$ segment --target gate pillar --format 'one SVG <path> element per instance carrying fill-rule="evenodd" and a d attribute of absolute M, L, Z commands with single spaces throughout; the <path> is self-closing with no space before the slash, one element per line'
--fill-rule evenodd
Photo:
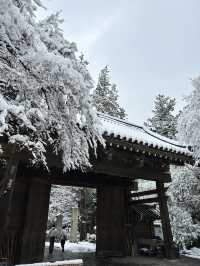
<path fill-rule="evenodd" d="M 116 186 L 110 186 L 108 187 L 101 187 L 97 188 L 97 230 L 96 232 L 97 236 L 97 240 L 96 253 L 97 257 L 113 257 L 120 256 L 122 257 L 127 255 L 127 236 L 126 227 L 128 212 L 127 191 L 125 188 Z"/>
<path fill-rule="evenodd" d="M 46 230 L 48 214 L 50 191 L 51 186 L 49 182 L 35 178 L 31 181 L 28 195 L 26 211 L 24 227 L 22 238 L 21 251 L 20 263 L 32 263 L 39 262 L 43 261 L 46 234 Z"/>
<path fill-rule="evenodd" d="M 168 210 L 167 199 L 165 194 L 164 183 L 160 181 L 158 181 L 156 182 L 158 193 L 158 197 L 160 210 L 160 214 L 161 218 L 162 226 L 164 240 L 165 254 L 166 258 L 170 259 L 174 259 L 178 256 L 177 252 L 173 243 L 173 237 L 171 229 L 169 214 Z"/>
<path fill-rule="evenodd" d="M 5 229 L 1 231 L 0 240 L 1 238 L 0 245 L 0 257 L 7 258 L 9 265 L 20 264 L 20 256 L 21 248 L 20 246 L 22 233 L 24 224 L 24 220 L 26 208 L 26 204 L 28 192 L 28 184 L 27 180 L 19 177 L 17 177 L 13 188 L 12 195 L 10 195 L 10 192 L 7 193 L 0 198 L 0 227 Z M 8 209 L 8 204 L 9 206 L 9 212 Z"/>

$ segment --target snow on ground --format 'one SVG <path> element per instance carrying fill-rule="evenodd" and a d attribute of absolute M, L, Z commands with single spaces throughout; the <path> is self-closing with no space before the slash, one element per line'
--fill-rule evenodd
<path fill-rule="evenodd" d="M 95 252 L 96 248 L 96 244 L 87 242 L 85 241 L 76 243 L 72 243 L 68 241 L 66 241 L 65 246 L 65 251 L 69 251 L 73 253 L 84 253 Z M 59 249 L 61 249 L 61 247 L 60 243 L 55 243 L 54 246 L 54 248 Z M 49 247 L 49 242 L 45 242 L 45 246 L 48 247 Z"/>
<path fill-rule="evenodd" d="M 193 258 L 198 259 L 200 259 L 200 249 L 195 247 L 191 248 L 190 250 L 186 250 L 188 249 L 182 251 L 182 255 Z"/>
<path fill-rule="evenodd" d="M 70 265 L 82 265 L 83 263 L 82 259 L 77 259 L 79 260 L 70 260 L 60 261 L 52 263 L 48 262 L 35 263 L 31 264 L 25 264 L 15 265 L 18 266 L 55 266 L 68 265 L 72 266 Z"/>

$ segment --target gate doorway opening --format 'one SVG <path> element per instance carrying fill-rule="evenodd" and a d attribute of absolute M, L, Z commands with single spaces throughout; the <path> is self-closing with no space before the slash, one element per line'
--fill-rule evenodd
<path fill-rule="evenodd" d="M 69 259 L 82 259 L 95 257 L 96 247 L 96 189 L 87 187 L 79 187 L 59 185 L 52 185 L 51 188 L 48 217 L 44 255 L 44 261 L 57 261 Z M 51 231 L 52 232 L 54 225 L 56 234 L 54 246 L 52 255 L 49 252 Z"/>

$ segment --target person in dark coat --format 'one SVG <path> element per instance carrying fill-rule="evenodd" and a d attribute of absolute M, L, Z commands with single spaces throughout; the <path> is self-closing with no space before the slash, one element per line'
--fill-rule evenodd
<path fill-rule="evenodd" d="M 66 226 L 64 226 L 62 227 L 61 238 L 60 240 L 61 244 L 62 252 L 64 252 L 65 241 L 67 240 L 67 233 Z"/>
<path fill-rule="evenodd" d="M 55 238 L 56 238 L 58 234 L 58 230 L 56 229 L 55 225 L 53 225 L 49 232 L 49 235 L 48 233 L 50 243 L 49 248 L 49 254 L 51 255 L 53 254 L 54 246 Z"/>

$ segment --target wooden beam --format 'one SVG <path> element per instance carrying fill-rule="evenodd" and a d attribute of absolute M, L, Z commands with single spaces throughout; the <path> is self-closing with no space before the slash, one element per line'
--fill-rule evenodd
<path fill-rule="evenodd" d="M 107 174 L 116 176 L 127 177 L 131 177 L 134 179 L 141 179 L 148 180 L 152 181 L 161 180 L 164 182 L 170 182 L 171 180 L 170 174 L 165 172 L 161 170 L 155 170 L 149 167 L 145 167 L 137 169 L 133 167 L 129 168 L 124 165 L 125 166 L 120 167 L 119 165 L 110 163 L 109 162 L 97 162 L 97 164 L 93 167 L 93 171 L 98 174 Z"/>
<path fill-rule="evenodd" d="M 146 191 L 135 192 L 131 192 L 131 197 L 134 197 L 132 198 L 137 197 L 146 196 L 154 194 L 157 194 L 158 192 L 158 190 L 157 189 L 154 189 Z M 167 191 L 168 187 L 166 187 L 165 186 L 164 191 Z"/>
<path fill-rule="evenodd" d="M 145 154 L 149 157 L 155 157 L 159 158 L 160 157 L 164 158 L 166 162 L 170 163 L 174 162 L 172 163 L 179 165 L 183 165 L 185 161 L 186 162 L 193 165 L 194 164 L 194 160 L 192 156 L 187 155 L 180 153 L 176 153 L 172 151 L 164 150 L 157 147 L 154 148 L 154 147 L 143 144 L 138 143 L 123 139 L 118 139 L 114 137 L 110 136 L 104 136 L 104 137 L 107 142 L 108 143 L 112 143 L 112 147 L 113 146 L 123 149 L 123 147 L 126 147 L 127 151 L 132 151 L 132 153 L 138 152 L 137 153 Z"/>
<path fill-rule="evenodd" d="M 142 153 L 142 155 L 129 152 L 125 150 L 115 149 L 114 147 L 110 147 L 107 151 L 102 150 L 98 155 L 98 159 L 93 161 L 93 166 L 92 170 L 96 173 L 107 174 L 116 176 L 127 177 L 131 177 L 135 179 L 141 178 L 147 180 L 151 180 L 155 181 L 160 179 L 165 182 L 170 182 L 171 180 L 169 172 L 169 164 L 160 159 L 150 158 L 146 157 Z"/>
<path fill-rule="evenodd" d="M 78 176 L 74 177 L 74 178 L 66 176 L 66 178 L 65 179 L 61 178 L 53 177 L 50 179 L 51 184 L 60 185 L 70 186 L 83 187 L 98 188 L 96 187 L 107 186 L 105 187 L 114 186 L 127 187 L 131 184 L 130 180 L 125 179 L 123 180 L 113 178 L 115 177 L 104 178 L 100 175 L 94 175 L 93 173 L 93 177 L 89 176 L 91 177 Z"/>
<path fill-rule="evenodd" d="M 50 172 L 48 172 L 42 168 L 27 168 L 26 165 L 20 164 L 22 165 L 19 165 L 18 175 L 25 178 L 29 177 L 29 179 L 37 177 L 44 180 L 48 180 L 52 184 L 70 186 L 84 187 L 88 187 L 95 188 L 101 186 L 116 186 L 127 187 L 131 186 L 132 182 L 131 178 L 115 176 L 104 175 L 100 174 L 96 174 L 93 172 L 83 172 L 76 170 L 63 173 L 62 169 L 52 168 L 51 167 Z"/>
<path fill-rule="evenodd" d="M 158 200 L 158 197 L 153 197 L 149 198 L 136 200 L 131 200 L 129 204 L 131 205 L 142 204 L 150 203 L 154 203 L 158 202 L 159 198 Z"/>

